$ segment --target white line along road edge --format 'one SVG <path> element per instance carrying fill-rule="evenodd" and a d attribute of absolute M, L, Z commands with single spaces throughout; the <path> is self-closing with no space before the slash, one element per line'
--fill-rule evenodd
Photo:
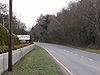
<path fill-rule="evenodd" d="M 75 75 L 65 67 L 61 62 L 57 60 L 57 58 L 52 55 L 48 50 L 49 49 L 45 49 L 53 58 L 56 62 L 60 64 L 70 75 Z"/>

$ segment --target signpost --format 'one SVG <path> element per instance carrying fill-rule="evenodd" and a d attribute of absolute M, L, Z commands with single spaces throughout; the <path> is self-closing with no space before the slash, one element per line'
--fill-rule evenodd
<path fill-rule="evenodd" d="M 17 36 L 19 39 L 20 40 L 30 40 L 30 35 L 17 35 Z"/>
<path fill-rule="evenodd" d="M 8 71 L 12 71 L 12 0 L 9 0 L 9 36 L 8 40 L 9 38 L 8 42 L 8 46 L 9 50 L 8 55 Z"/>
<path fill-rule="evenodd" d="M 17 35 L 18 39 L 19 37 L 20 43 L 29 43 L 30 39 L 30 35 Z"/>

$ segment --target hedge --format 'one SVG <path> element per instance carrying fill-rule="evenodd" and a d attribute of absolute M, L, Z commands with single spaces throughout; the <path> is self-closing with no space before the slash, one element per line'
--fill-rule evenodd
<path fill-rule="evenodd" d="M 8 32 L 8 31 L 4 26 L 0 24 L 0 45 L 3 45 L 1 46 L 7 45 Z"/>
<path fill-rule="evenodd" d="M 19 39 L 14 33 L 13 35 L 13 39 L 14 43 L 13 44 L 15 45 L 19 45 Z"/>
<path fill-rule="evenodd" d="M 26 44 L 14 45 L 13 50 L 15 50 L 19 48 L 20 48 L 31 45 L 32 44 L 28 43 Z M 3 53 L 8 52 L 8 46 L 0 46 L 0 54 Z"/>
<path fill-rule="evenodd" d="M 9 32 L 8 32 L 7 28 L 5 28 L 1 23 L 0 25 L 0 46 L 3 46 L 8 45 L 8 36 Z M 13 43 L 14 45 L 18 45 L 19 43 L 19 38 L 14 34 L 13 33 L 13 37 L 12 40 L 13 38 Z"/>

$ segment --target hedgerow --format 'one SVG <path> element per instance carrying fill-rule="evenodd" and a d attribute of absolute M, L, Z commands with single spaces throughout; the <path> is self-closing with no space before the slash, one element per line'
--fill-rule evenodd
<path fill-rule="evenodd" d="M 14 33 L 13 35 L 13 44 L 15 45 L 19 45 L 19 39 Z"/>
<path fill-rule="evenodd" d="M 24 47 L 30 45 L 30 43 L 25 44 L 15 45 L 14 44 L 13 50 L 17 50 L 16 49 Z M 0 46 L 0 54 L 3 53 L 8 52 L 9 48 L 8 50 L 8 46 Z"/>
<path fill-rule="evenodd" d="M 1 46 L 7 45 L 8 32 L 8 31 L 4 26 L 0 24 L 0 46 L 3 45 Z"/>
<path fill-rule="evenodd" d="M 9 31 L 6 29 L 8 28 L 6 28 L 2 25 L 0 23 L 0 46 L 4 46 L 8 45 L 8 37 Z M 11 35 L 13 36 L 12 40 L 13 38 L 13 44 L 15 45 L 19 45 L 19 39 L 15 34 Z"/>
<path fill-rule="evenodd" d="M 7 44 L 8 46 L 8 42 L 9 30 L 8 32 L 7 28 L 5 28 L 1 23 L 0 25 L 0 54 L 3 53 L 8 52 L 8 49 L 9 51 Z M 31 44 L 20 44 L 19 46 L 19 38 L 14 34 L 12 34 L 13 46 L 13 50 L 24 47 L 29 45 Z"/>

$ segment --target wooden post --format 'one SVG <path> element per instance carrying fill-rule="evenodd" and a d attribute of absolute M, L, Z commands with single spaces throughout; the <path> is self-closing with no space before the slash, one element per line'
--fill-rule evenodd
<path fill-rule="evenodd" d="M 9 36 L 8 40 L 9 38 L 8 42 L 8 46 L 9 50 L 8 55 L 8 71 L 12 71 L 12 0 L 9 0 Z"/>

